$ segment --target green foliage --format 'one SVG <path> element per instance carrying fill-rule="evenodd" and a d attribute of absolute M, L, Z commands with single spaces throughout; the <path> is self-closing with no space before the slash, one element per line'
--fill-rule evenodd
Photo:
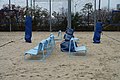
<path fill-rule="evenodd" d="M 116 24 L 120 24 L 120 12 L 116 13 L 115 13 L 113 17 L 113 23 Z"/>
<path fill-rule="evenodd" d="M 73 29 L 76 29 L 80 24 L 80 19 L 81 17 L 79 13 L 77 11 L 75 15 L 73 13 L 72 16 L 72 25 Z"/>

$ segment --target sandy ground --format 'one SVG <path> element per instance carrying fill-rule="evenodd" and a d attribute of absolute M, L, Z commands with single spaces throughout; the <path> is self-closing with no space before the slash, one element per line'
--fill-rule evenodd
<path fill-rule="evenodd" d="M 60 51 L 60 42 L 58 42 L 56 43 L 56 47 L 51 55 L 47 58 L 45 62 L 34 61 L 28 61 L 24 60 L 24 52 L 36 46 L 41 40 L 46 38 L 48 37 L 50 33 L 48 32 L 33 32 L 32 43 L 25 43 L 24 40 L 24 32 L 0 32 L 0 80 L 120 80 L 120 32 L 103 32 L 102 38 L 100 44 L 93 44 L 92 42 L 93 32 L 75 32 L 74 35 L 80 39 L 80 43 L 79 45 L 85 44 L 87 46 L 88 50 L 87 55 L 85 56 L 73 56 L 69 57 L 69 55 Z M 55 32 L 53 32 L 54 35 L 58 34 Z"/>

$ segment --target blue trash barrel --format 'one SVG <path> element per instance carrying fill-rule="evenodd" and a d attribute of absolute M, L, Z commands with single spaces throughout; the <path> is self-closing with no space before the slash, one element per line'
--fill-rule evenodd
<path fill-rule="evenodd" d="M 31 43 L 32 41 L 31 42 L 32 34 L 32 17 L 28 16 L 26 16 L 25 23 L 25 41 Z"/>
<path fill-rule="evenodd" d="M 93 42 L 94 43 L 100 43 L 101 36 L 102 30 L 102 22 L 97 22 L 96 24 L 96 28 L 94 33 Z"/>

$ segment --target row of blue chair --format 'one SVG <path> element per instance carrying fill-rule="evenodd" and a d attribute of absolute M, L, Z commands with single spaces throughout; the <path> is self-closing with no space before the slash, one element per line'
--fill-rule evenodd
<path fill-rule="evenodd" d="M 55 46 L 54 34 L 53 36 L 53 34 L 49 34 L 51 35 L 46 39 L 42 40 L 37 46 L 32 49 L 29 50 L 25 52 L 24 56 L 25 60 L 27 60 L 26 57 L 27 53 L 28 54 L 32 57 L 33 56 L 39 56 L 37 55 L 41 56 L 38 58 L 41 58 L 37 60 L 44 61 L 46 57 L 47 57 L 52 53 Z"/>

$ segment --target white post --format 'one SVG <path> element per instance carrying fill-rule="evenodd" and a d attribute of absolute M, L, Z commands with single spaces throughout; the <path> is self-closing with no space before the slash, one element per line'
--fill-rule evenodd
<path fill-rule="evenodd" d="M 68 0 L 68 26 L 67 27 L 71 28 L 71 0 Z"/>

